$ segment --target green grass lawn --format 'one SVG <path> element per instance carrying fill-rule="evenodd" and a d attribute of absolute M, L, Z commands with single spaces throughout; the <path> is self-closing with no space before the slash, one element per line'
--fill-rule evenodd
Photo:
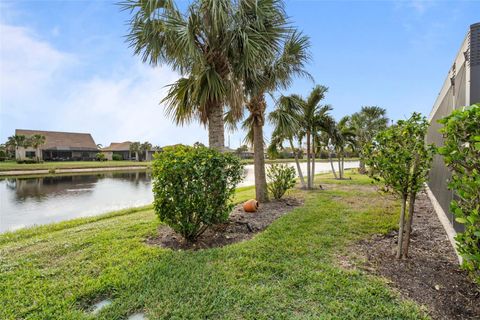
<path fill-rule="evenodd" d="M 88 168 L 111 167 L 141 166 L 150 166 L 151 162 L 125 161 L 74 161 L 52 162 L 48 162 L 29 164 L 19 164 L 14 161 L 5 161 L 0 163 L 0 171 L 34 170 L 41 169 L 57 169 Z"/>
<path fill-rule="evenodd" d="M 324 191 L 290 191 L 305 198 L 305 205 L 284 216 L 251 240 L 221 248 L 196 251 L 174 251 L 145 245 L 145 238 L 156 233 L 159 222 L 150 207 L 113 213 L 97 217 L 81 219 L 0 235 L 0 319 L 122 319 L 136 311 L 145 311 L 148 319 L 408 319 L 424 318 L 420 308 L 412 302 L 401 300 L 381 279 L 353 270 L 345 270 L 338 266 L 337 255 L 346 253 L 349 243 L 375 233 L 386 233 L 396 226 L 399 206 L 366 187 L 368 179 L 354 174 L 352 181 L 336 181 L 327 175 L 320 175 L 316 182 L 329 184 Z M 92 303 L 108 297 L 114 302 L 94 317 L 84 311 Z M 242 201 L 253 196 L 254 188 L 248 187 L 239 190 L 235 201 Z"/>

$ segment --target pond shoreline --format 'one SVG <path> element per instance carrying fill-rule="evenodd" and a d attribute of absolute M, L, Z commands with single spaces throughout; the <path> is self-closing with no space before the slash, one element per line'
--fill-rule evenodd
<path fill-rule="evenodd" d="M 147 170 L 150 168 L 147 166 L 118 166 L 116 167 L 108 167 L 86 168 L 75 168 L 55 169 L 54 172 L 50 172 L 51 169 L 40 169 L 24 170 L 20 170 L 0 171 L 0 177 L 13 177 L 20 176 L 41 175 L 56 174 L 73 173 L 84 173 L 107 172 L 117 171 L 138 170 Z"/>

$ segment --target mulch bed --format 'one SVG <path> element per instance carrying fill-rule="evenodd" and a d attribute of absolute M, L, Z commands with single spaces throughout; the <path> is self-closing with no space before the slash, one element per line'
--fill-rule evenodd
<path fill-rule="evenodd" d="M 422 192 L 416 199 L 413 232 L 411 236 L 410 256 L 408 260 L 395 260 L 395 252 L 398 232 L 393 232 L 387 235 L 377 235 L 370 239 L 359 242 L 352 248 L 352 252 L 359 252 L 362 259 L 367 260 L 360 267 L 371 273 L 387 278 L 395 288 L 399 290 L 401 294 L 427 307 L 430 316 L 435 319 L 480 319 L 480 287 L 472 282 L 465 271 L 460 270 L 457 257 L 437 216 L 426 193 Z"/>
<path fill-rule="evenodd" d="M 303 204 L 302 199 L 292 198 L 286 198 L 279 200 L 275 200 L 260 205 L 259 209 L 254 213 L 248 213 L 244 211 L 241 204 L 236 206 L 230 216 L 226 223 L 214 226 L 208 229 L 199 237 L 195 243 L 186 242 L 182 237 L 167 226 L 163 225 L 159 227 L 157 235 L 147 238 L 146 242 L 151 245 L 155 245 L 176 250 L 182 250 L 189 249 L 196 250 L 216 247 L 220 247 L 252 238 L 257 233 L 262 231 L 268 227 L 273 221 L 289 212 L 294 208 Z"/>

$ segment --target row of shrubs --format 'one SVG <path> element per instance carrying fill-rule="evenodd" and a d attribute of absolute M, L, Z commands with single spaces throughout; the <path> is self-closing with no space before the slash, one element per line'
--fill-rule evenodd
<path fill-rule="evenodd" d="M 39 160 L 28 158 L 26 159 L 20 160 L 16 160 L 16 163 L 19 164 L 32 164 L 41 163 L 45 162 L 43 160 Z"/>
<path fill-rule="evenodd" d="M 237 186 L 244 176 L 244 166 L 239 158 L 234 155 L 217 151 L 197 144 L 195 147 L 185 146 L 166 147 L 163 152 L 156 155 L 153 165 L 153 178 L 154 209 L 160 220 L 168 225 L 187 240 L 193 241 L 199 236 L 210 226 L 226 222 L 234 205 L 233 198 Z M 289 188 L 293 187 L 295 180 L 295 170 L 285 165 L 272 165 L 268 171 L 268 176 L 270 181 L 269 190 L 276 199 L 281 198 Z"/>
<path fill-rule="evenodd" d="M 105 155 L 106 154 L 101 153 L 97 153 L 96 156 L 96 160 L 99 161 L 106 161 L 108 160 Z M 119 161 L 124 160 L 122 156 L 118 154 L 113 154 L 112 156 L 112 160 L 117 161 Z"/>
<path fill-rule="evenodd" d="M 385 191 L 397 194 L 402 201 L 399 229 L 397 257 L 407 258 L 416 196 L 428 179 L 428 174 L 434 154 L 441 154 L 446 165 L 450 170 L 452 175 L 447 186 L 456 194 L 450 206 L 450 210 L 455 216 L 457 222 L 464 225 L 464 230 L 457 233 L 456 239 L 458 252 L 463 258 L 463 266 L 473 274 L 475 279 L 480 283 L 480 103 L 454 111 L 439 121 L 443 126 L 441 130 L 444 139 L 443 146 L 437 147 L 424 143 L 429 124 L 425 118 L 415 112 L 410 119 L 400 121 L 379 133 L 375 137 L 363 150 L 364 160 L 369 169 L 369 175 L 376 180 L 383 183 Z"/>

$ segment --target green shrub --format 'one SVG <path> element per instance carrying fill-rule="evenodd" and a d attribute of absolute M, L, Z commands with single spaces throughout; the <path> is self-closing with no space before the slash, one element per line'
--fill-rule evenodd
<path fill-rule="evenodd" d="M 295 185 L 295 178 L 296 176 L 295 169 L 285 164 L 271 164 L 267 170 L 267 175 L 269 182 L 268 189 L 275 199 L 280 199 L 284 195 L 287 190 Z"/>
<path fill-rule="evenodd" d="M 230 154 L 223 154 L 217 151 L 201 146 L 190 147 L 186 146 L 176 146 L 174 147 L 166 147 L 163 152 L 155 155 L 152 174 L 153 178 L 154 208 L 160 220 L 168 225 L 187 240 L 193 241 L 210 226 L 226 221 L 233 206 L 232 199 L 236 186 L 243 179 L 243 167 L 238 157 Z"/>
<path fill-rule="evenodd" d="M 97 153 L 96 156 L 96 160 L 99 161 L 107 161 L 106 157 L 104 153 Z"/>
<path fill-rule="evenodd" d="M 435 149 L 434 145 L 426 145 L 425 139 L 429 124 L 426 119 L 418 113 L 413 113 L 409 119 L 396 121 L 397 123 L 378 133 L 371 142 L 365 145 L 363 151 L 363 159 L 368 167 L 369 176 L 383 185 L 383 191 L 395 194 L 401 198 L 401 209 L 399 225 L 399 233 L 397 245 L 397 258 L 407 258 L 408 254 L 413 220 L 416 195 L 423 187 L 427 179 Z"/>
<path fill-rule="evenodd" d="M 456 110 L 450 115 L 440 120 L 444 127 L 440 130 L 444 138 L 444 146 L 437 149 L 443 156 L 445 163 L 452 172 L 452 177 L 449 182 L 449 188 L 454 191 L 457 195 L 451 203 L 450 209 L 456 217 L 456 221 L 463 224 L 465 228 L 464 232 L 458 233 L 456 237 L 458 251 L 464 260 L 464 266 L 476 275 L 477 281 L 480 281 L 480 103 L 461 110 Z"/>
<path fill-rule="evenodd" d="M 123 158 L 122 155 L 118 154 L 113 154 L 112 156 L 112 160 L 116 161 L 120 161 L 124 159 Z"/>

